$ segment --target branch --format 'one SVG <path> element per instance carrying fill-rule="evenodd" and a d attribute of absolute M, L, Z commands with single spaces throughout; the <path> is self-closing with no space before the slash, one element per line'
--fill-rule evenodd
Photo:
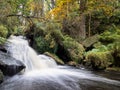
<path fill-rule="evenodd" d="M 5 16 L 8 17 L 15 17 L 13 16 L 18 17 L 22 17 L 26 19 L 30 24 L 30 25 L 34 25 L 33 24 L 32 18 L 40 19 L 44 19 L 46 18 L 42 18 L 33 16 L 28 16 L 16 14 L 12 14 Z"/>
<path fill-rule="evenodd" d="M 29 16 L 21 15 L 13 14 L 9 14 L 11 15 L 7 15 L 6 17 L 10 17 L 15 16 L 27 18 L 39 18 L 41 17 Z M 43 19 L 42 17 L 41 19 Z"/>

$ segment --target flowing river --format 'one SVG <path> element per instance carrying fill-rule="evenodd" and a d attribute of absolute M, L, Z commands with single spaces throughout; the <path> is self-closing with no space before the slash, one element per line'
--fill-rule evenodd
<path fill-rule="evenodd" d="M 67 66 L 63 66 L 57 65 L 55 61 L 50 57 L 43 55 L 37 55 L 37 53 L 29 46 L 27 41 L 24 37 L 20 36 L 16 37 L 17 36 L 11 36 L 8 40 L 7 46 L 7 50 L 10 55 L 18 60 L 22 61 L 25 64 L 26 68 L 25 70 L 24 70 L 19 74 L 12 77 L 10 77 L 6 78 L 4 82 L 0 85 L 0 90 L 120 90 L 120 73 L 109 73 L 111 72 L 105 73 L 100 73 L 89 71 L 85 69 L 81 68 L 82 69 L 78 69 L 71 67 Z"/>

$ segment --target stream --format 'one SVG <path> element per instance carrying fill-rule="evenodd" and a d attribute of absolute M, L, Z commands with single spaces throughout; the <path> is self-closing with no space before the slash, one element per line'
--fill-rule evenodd
<path fill-rule="evenodd" d="M 18 60 L 19 60 L 25 64 L 26 68 L 25 70 L 14 76 L 5 78 L 4 82 L 0 85 L 0 90 L 120 90 L 120 73 L 116 72 L 98 72 L 90 71 L 84 68 L 79 68 L 79 69 L 68 66 L 63 66 L 57 65 L 55 61 L 50 57 L 43 55 L 37 55 L 37 54 L 28 44 L 27 40 L 20 36 L 19 37 L 13 36 L 12 36 L 8 39 L 7 48 L 8 46 L 7 50 L 10 55 Z"/>

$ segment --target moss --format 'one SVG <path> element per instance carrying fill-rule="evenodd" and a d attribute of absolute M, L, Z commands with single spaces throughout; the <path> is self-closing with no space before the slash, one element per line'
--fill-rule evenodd
<path fill-rule="evenodd" d="M 47 52 L 44 53 L 44 54 L 51 57 L 52 58 L 59 64 L 63 65 L 64 63 L 61 59 L 54 54 Z"/>
<path fill-rule="evenodd" d="M 99 38 L 99 35 L 95 35 L 93 36 L 88 38 L 84 40 L 82 44 L 86 47 L 90 47 L 91 46 L 95 43 L 98 42 Z"/>
<path fill-rule="evenodd" d="M 120 72 L 120 68 L 118 67 L 109 67 L 105 70 L 110 71 L 115 71 Z"/>
<path fill-rule="evenodd" d="M 2 25 L 0 25 L 0 37 L 6 38 L 8 33 L 8 31 L 6 27 Z"/>
<path fill-rule="evenodd" d="M 113 57 L 109 51 L 104 51 L 98 52 L 100 51 L 96 49 L 91 51 L 90 51 L 86 53 L 86 59 L 85 57 L 87 64 L 93 65 L 92 66 L 92 68 L 95 69 L 99 70 L 100 69 L 104 69 L 109 66 L 113 63 Z"/>
<path fill-rule="evenodd" d="M 68 36 L 64 36 L 63 47 L 64 45 L 65 51 L 66 49 L 69 54 L 69 56 L 71 59 L 72 60 L 78 63 L 80 63 L 83 58 L 83 55 L 85 50 L 83 46 L 70 37 Z"/>

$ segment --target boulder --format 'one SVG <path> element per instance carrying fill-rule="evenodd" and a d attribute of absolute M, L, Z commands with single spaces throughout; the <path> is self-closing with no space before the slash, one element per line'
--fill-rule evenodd
<path fill-rule="evenodd" d="M 4 53 L 0 51 L 0 69 L 3 73 L 5 75 L 11 76 L 18 73 L 19 72 L 23 69 L 25 68 L 25 66 L 21 61 L 17 60 L 14 58 L 10 56 L 6 53 Z"/>

